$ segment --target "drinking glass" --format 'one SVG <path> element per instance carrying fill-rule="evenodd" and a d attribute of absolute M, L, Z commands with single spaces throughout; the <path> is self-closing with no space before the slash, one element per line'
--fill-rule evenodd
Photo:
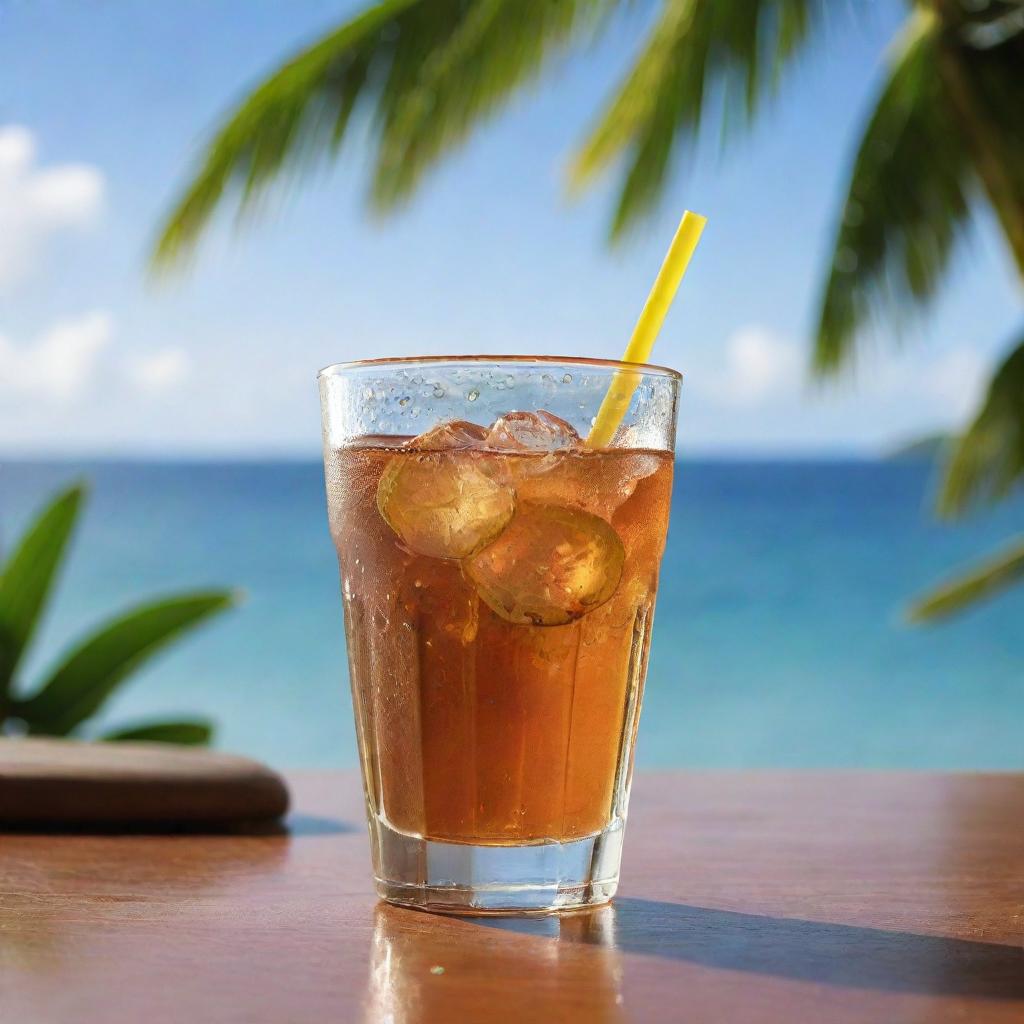
<path fill-rule="evenodd" d="M 666 368 L 589 359 L 479 356 L 372 360 L 331 366 L 319 373 L 329 523 L 340 566 L 350 676 L 377 891 L 388 901 L 455 913 L 543 912 L 607 902 L 616 890 L 660 562 L 669 517 L 679 374 Z M 585 439 L 610 387 L 623 415 L 609 445 L 589 448 Z"/>

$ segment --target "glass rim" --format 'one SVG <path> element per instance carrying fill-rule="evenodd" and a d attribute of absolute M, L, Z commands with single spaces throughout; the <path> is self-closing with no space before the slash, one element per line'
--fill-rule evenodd
<path fill-rule="evenodd" d="M 454 364 L 501 364 L 578 366 L 613 371 L 626 370 L 646 375 L 671 379 L 678 382 L 683 380 L 683 374 L 679 371 L 663 365 L 646 363 L 633 363 L 620 360 L 572 356 L 525 355 L 433 355 L 402 357 L 385 357 L 337 362 L 322 368 L 317 374 L 317 379 L 340 376 L 350 372 L 379 367 L 449 365 Z"/>

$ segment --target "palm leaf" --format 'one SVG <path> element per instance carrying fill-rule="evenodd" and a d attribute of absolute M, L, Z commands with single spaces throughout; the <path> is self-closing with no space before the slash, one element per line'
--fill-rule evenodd
<path fill-rule="evenodd" d="M 110 742 L 133 741 L 155 742 L 188 745 L 207 745 L 213 736 L 213 728 L 209 722 L 196 720 L 184 720 L 155 723 L 111 731 L 101 736 L 101 740 Z"/>
<path fill-rule="evenodd" d="M 941 54 L 941 70 L 945 88 L 971 155 L 973 166 L 1003 232 L 1020 274 L 1024 277 L 1024 119 L 1021 115 L 1024 103 L 1024 8 L 1019 0 L 991 0 L 986 4 L 969 4 L 940 0 L 940 7 L 946 26 Z"/>
<path fill-rule="evenodd" d="M 241 212 L 249 211 L 263 190 L 286 172 L 302 169 L 335 153 L 349 131 L 353 112 L 360 100 L 374 108 L 370 135 L 376 144 L 371 199 L 382 210 L 407 198 L 433 164 L 561 52 L 627 0 L 380 0 L 285 63 L 238 106 L 215 135 L 196 174 L 164 224 L 153 263 L 165 266 L 186 253 L 227 193 L 238 192 Z M 662 0 L 663 11 L 633 67 L 578 153 L 571 177 L 577 187 L 621 157 L 627 163 L 611 231 L 615 237 L 652 205 L 662 191 L 680 143 L 695 141 L 709 112 L 720 118 L 723 133 L 732 125 L 747 126 L 833 6 L 821 0 Z M 975 145 L 974 164 L 994 166 L 1021 148 L 1017 143 L 996 145 L 1001 138 L 1021 139 L 1019 66 L 1024 37 L 1002 30 L 994 44 L 990 29 L 1006 21 L 1007 0 L 994 0 L 991 13 L 970 14 L 985 24 L 959 24 L 967 16 L 960 6 L 942 2 L 942 23 L 932 9 L 918 8 L 904 68 L 887 99 L 895 117 L 880 109 L 873 139 L 905 121 L 907 101 L 920 92 L 925 124 L 909 119 L 910 137 L 901 149 L 925 158 L 904 181 L 915 181 L 920 167 L 939 163 L 932 148 L 937 108 L 947 104 L 974 141 L 988 139 L 987 159 Z M 943 243 L 937 257 L 912 238 L 902 262 L 914 296 L 929 292 L 945 259 Z M 838 337 L 864 315 L 862 297 L 844 297 L 841 280 L 829 308 L 828 329 Z M 1007 236 L 1024 240 L 1019 193 L 1021 174 L 1004 174 L 1002 190 L 1017 188 L 1017 200 L 1009 204 L 1017 228 Z M 894 259 L 874 261 L 866 292 L 881 291 L 882 263 L 900 264 L 900 244 L 882 245 Z M 871 184 L 893 140 L 883 137 L 873 160 L 866 160 L 857 181 Z M 837 243 L 838 270 L 846 276 L 858 251 L 855 237 Z M 953 72 L 940 77 L 936 49 L 941 41 L 943 70 L 966 74 L 967 89 L 953 89 Z M 952 177 L 963 162 L 959 136 L 938 151 L 958 150 Z M 928 48 L 931 68 L 921 72 L 918 57 Z M 862 216 L 858 199 L 850 208 L 852 221 Z M 908 226 L 896 218 L 895 242 Z M 919 205 L 928 205 L 936 195 L 932 189 Z M 945 100 L 957 99 L 958 115 Z M 978 28 L 990 33 L 979 43 Z"/>
<path fill-rule="evenodd" d="M 338 146 L 345 134 L 355 104 L 368 83 L 372 64 L 387 63 L 408 40 L 411 28 L 422 19 L 423 0 L 382 0 L 288 61 L 257 88 L 224 123 L 208 147 L 197 175 L 184 191 L 162 229 L 154 254 L 155 265 L 167 265 L 190 247 L 230 187 L 242 188 L 242 210 L 250 205 L 259 191 L 286 168 L 298 168 Z M 437 21 L 460 4 L 439 0 Z"/>
<path fill-rule="evenodd" d="M 114 620 L 71 652 L 36 694 L 16 705 L 15 714 L 27 722 L 30 732 L 52 735 L 66 735 L 98 709 L 122 680 L 176 638 L 205 619 L 231 606 L 237 598 L 229 590 L 184 595 L 141 606 Z"/>
<path fill-rule="evenodd" d="M 632 67 L 576 155 L 570 171 L 571 184 L 578 189 L 616 161 L 624 158 L 625 169 L 611 228 L 612 237 L 618 237 L 655 203 L 664 188 L 680 143 L 695 143 L 708 112 L 717 113 L 722 122 L 720 134 L 726 135 L 731 125 L 747 125 L 777 86 L 783 70 L 796 57 L 829 7 L 823 0 L 664 0 L 662 13 Z"/>
<path fill-rule="evenodd" d="M 940 513 L 948 517 L 958 517 L 979 501 L 993 501 L 1004 497 L 1024 479 L 1024 336 L 995 373 L 980 411 L 963 437 L 957 442 L 947 469 L 939 502 Z"/>
<path fill-rule="evenodd" d="M 474 125 L 493 111 L 519 85 L 540 71 L 546 59 L 568 43 L 579 27 L 596 22 L 596 16 L 621 0 L 382 0 L 281 66 L 233 112 L 211 142 L 200 168 L 163 227 L 154 256 L 155 265 L 168 265 L 191 246 L 229 189 L 240 191 L 240 210 L 248 210 L 262 191 L 285 171 L 305 168 L 335 152 L 345 138 L 356 103 L 363 99 L 376 105 L 372 126 L 378 142 L 371 196 L 377 208 L 386 209 L 407 197 L 438 158 L 463 139 Z"/>
<path fill-rule="evenodd" d="M 996 2 L 987 10 L 970 13 L 966 5 L 942 1 L 933 9 L 918 8 L 898 49 L 891 73 L 864 134 L 855 161 L 821 306 L 813 362 L 817 373 L 835 372 L 850 359 L 858 332 L 876 313 L 894 314 L 897 326 L 904 311 L 925 308 L 942 280 L 980 184 L 999 221 L 1022 275 L 1024 271 L 1024 80 L 1024 33 L 999 39 L 998 45 L 978 45 L 975 34 L 1010 7 Z"/>
<path fill-rule="evenodd" d="M 75 524 L 84 494 L 84 486 L 76 485 L 61 493 L 39 514 L 10 555 L 0 574 L 0 697 L 8 692 L 15 669 L 37 626 Z"/>
<path fill-rule="evenodd" d="M 955 578 L 939 587 L 914 604 L 907 614 L 911 622 L 920 623 L 947 616 L 983 599 L 991 597 L 1024 577 L 1024 539 L 1020 539 L 993 558 L 965 574 Z"/>
<path fill-rule="evenodd" d="M 476 0 L 448 36 L 433 43 L 419 72 L 402 79 L 401 87 L 386 88 L 380 108 L 383 123 L 372 192 L 375 203 L 384 210 L 407 197 L 438 158 L 464 140 L 471 129 L 506 102 L 516 88 L 537 75 L 550 57 L 560 52 L 584 30 L 592 28 L 617 4 L 611 0 Z"/>
<path fill-rule="evenodd" d="M 933 15 L 921 10 L 913 19 L 860 144 L 853 169 L 820 311 L 813 361 L 816 373 L 837 371 L 850 358 L 857 333 L 873 313 L 899 311 L 905 304 L 920 305 L 932 296 L 946 268 L 960 228 L 968 214 L 968 192 L 973 178 L 966 145 L 952 112 L 939 72 L 941 25 Z"/>

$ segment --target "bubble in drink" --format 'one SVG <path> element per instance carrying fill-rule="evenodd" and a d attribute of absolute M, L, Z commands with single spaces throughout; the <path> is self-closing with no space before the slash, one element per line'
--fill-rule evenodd
<path fill-rule="evenodd" d="M 377 490 L 377 505 L 382 517 L 412 552 L 432 557 L 458 559 L 468 557 L 496 537 L 511 519 L 514 508 L 514 492 L 484 472 L 476 463 L 477 456 L 470 449 L 480 442 L 486 431 L 472 423 L 453 421 L 438 426 L 408 443 L 406 447 L 417 453 L 416 457 L 396 456 L 382 473 Z"/>
<path fill-rule="evenodd" d="M 489 607 L 508 622 L 525 625 L 554 626 L 572 622 L 607 601 L 614 594 L 623 569 L 625 550 L 617 532 L 604 520 L 580 509 L 523 501 L 508 524 L 492 542 L 463 564 L 465 573 Z"/>
<path fill-rule="evenodd" d="M 579 447 L 582 441 L 573 426 L 561 418 L 543 409 L 536 412 L 518 411 L 507 413 L 494 422 L 486 436 L 485 446 L 491 448 L 548 452 Z"/>

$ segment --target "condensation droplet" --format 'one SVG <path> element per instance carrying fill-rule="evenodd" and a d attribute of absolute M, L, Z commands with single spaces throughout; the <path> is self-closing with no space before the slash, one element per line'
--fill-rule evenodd
<path fill-rule="evenodd" d="M 445 390 L 439 386 L 435 386 L 433 390 L 432 394 L 434 398 L 441 398 L 445 396 Z"/>
<path fill-rule="evenodd" d="M 399 405 L 403 408 L 408 405 L 411 400 L 410 396 L 403 396 L 399 401 Z"/>
<path fill-rule="evenodd" d="M 561 379 L 563 384 L 568 384 L 572 382 L 572 375 L 569 373 L 565 373 Z"/>
<path fill-rule="evenodd" d="M 474 388 L 467 393 L 467 400 L 471 402 L 475 402 L 479 397 L 480 393 L 478 389 Z"/>

